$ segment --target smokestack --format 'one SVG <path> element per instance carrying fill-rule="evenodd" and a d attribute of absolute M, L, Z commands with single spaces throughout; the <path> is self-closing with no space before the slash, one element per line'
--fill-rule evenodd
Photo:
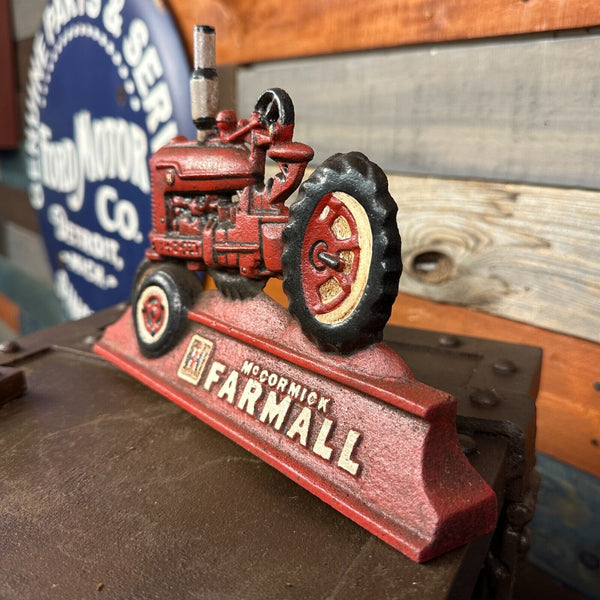
<path fill-rule="evenodd" d="M 211 130 L 215 128 L 219 102 L 218 93 L 218 78 L 216 69 L 215 48 L 215 30 L 212 26 L 196 25 L 194 29 L 194 68 L 191 75 L 190 82 L 191 110 L 193 122 L 198 131 L 198 141 L 204 141 Z"/>

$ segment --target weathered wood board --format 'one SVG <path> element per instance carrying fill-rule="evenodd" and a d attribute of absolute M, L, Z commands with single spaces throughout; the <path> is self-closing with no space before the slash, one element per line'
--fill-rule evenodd
<path fill-rule="evenodd" d="M 441 302 L 464 305 L 507 318 L 600 342 L 600 192 L 480 182 L 392 176 L 389 189 L 399 205 L 398 223 L 403 237 L 403 258 L 405 269 L 400 288 L 404 292 Z"/>
<path fill-rule="evenodd" d="M 390 192 L 399 205 L 398 224 L 402 237 L 403 274 L 400 283 L 400 291 L 439 302 L 461 305 L 536 326 L 600 342 L 600 192 L 524 185 L 388 175 Z M 278 169 L 269 167 L 268 175 L 273 176 Z"/>
<path fill-rule="evenodd" d="M 282 87 L 290 93 L 296 106 L 297 138 L 316 147 L 318 162 L 336 151 L 362 150 L 387 171 L 438 176 L 476 178 L 600 189 L 600 153 L 597 146 L 600 127 L 600 33 L 571 34 L 435 45 L 257 64 L 239 70 L 238 83 L 239 108 L 244 114 L 251 110 L 260 92 L 270 87 Z"/>
<path fill-rule="evenodd" d="M 219 34 L 217 53 L 221 62 L 238 64 L 273 59 L 429 42 L 477 38 L 594 26 L 600 24 L 600 4 L 595 0 L 455 0 L 374 0 L 350 2 L 342 0 L 308 0 L 284 3 L 273 0 L 167 0 L 191 51 L 191 25 L 195 23 L 211 24 L 217 27 Z"/>
<path fill-rule="evenodd" d="M 192 45 L 192 28 L 194 24 L 210 24 L 217 27 L 220 35 L 218 46 L 220 64 L 237 64 L 295 56 L 309 55 L 428 42 L 467 39 L 589 27 L 600 25 L 600 6 L 596 0 L 479 0 L 476 4 L 469 0 L 374 0 L 355 2 L 336 0 L 309 0 L 283 3 L 272 0 L 163 0 L 177 21 L 191 53 Z M 11 0 L 16 40 L 32 37 L 39 25 L 46 0 Z M 120 0 L 111 0 L 115 6 L 121 6 Z"/>

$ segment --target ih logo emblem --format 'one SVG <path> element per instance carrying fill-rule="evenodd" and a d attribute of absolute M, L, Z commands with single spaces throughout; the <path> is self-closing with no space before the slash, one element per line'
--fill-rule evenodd
<path fill-rule="evenodd" d="M 178 377 L 194 385 L 198 385 L 213 348 L 213 342 L 199 335 L 194 335 L 189 344 L 180 365 L 177 373 Z"/>

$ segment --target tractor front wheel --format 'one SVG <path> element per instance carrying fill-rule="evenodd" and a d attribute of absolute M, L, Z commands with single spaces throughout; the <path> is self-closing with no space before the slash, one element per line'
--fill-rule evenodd
<path fill-rule="evenodd" d="M 157 269 L 149 269 L 137 284 L 137 290 L 132 305 L 132 311 L 136 335 L 141 353 L 148 358 L 155 358 L 161 356 L 174 347 L 180 339 L 187 321 L 187 312 L 193 303 L 201 288 L 200 282 L 194 273 L 187 270 L 185 266 L 171 263 L 165 263 Z"/>

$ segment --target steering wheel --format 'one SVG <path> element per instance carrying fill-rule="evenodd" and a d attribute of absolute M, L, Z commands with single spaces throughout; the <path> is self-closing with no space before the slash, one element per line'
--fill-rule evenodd
<path fill-rule="evenodd" d="M 261 122 L 268 130 L 277 123 L 284 125 L 293 125 L 295 117 L 293 102 L 285 90 L 278 88 L 272 88 L 263 92 L 258 99 L 255 106 L 255 110 L 258 114 Z"/>

